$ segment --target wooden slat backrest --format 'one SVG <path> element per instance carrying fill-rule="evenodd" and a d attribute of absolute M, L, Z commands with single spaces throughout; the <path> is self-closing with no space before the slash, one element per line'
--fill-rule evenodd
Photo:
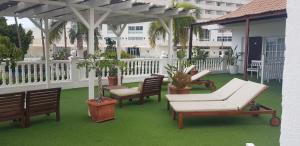
<path fill-rule="evenodd" d="M 0 95 L 0 121 L 9 120 L 20 118 L 23 116 L 24 116 L 24 108 L 25 92 L 21 92 L 17 93 L 5 94 Z"/>
<path fill-rule="evenodd" d="M 143 83 L 142 94 L 146 96 L 155 95 L 160 94 L 161 90 L 161 89 L 163 78 L 162 76 L 156 76 L 156 75 L 149 78 L 146 78 Z"/>
<path fill-rule="evenodd" d="M 26 103 L 26 108 L 27 114 L 33 115 L 37 115 L 42 114 L 49 113 L 57 111 L 59 107 L 59 103 L 60 99 L 61 88 L 54 88 L 52 89 L 45 89 L 41 90 L 29 91 L 27 92 Z"/>

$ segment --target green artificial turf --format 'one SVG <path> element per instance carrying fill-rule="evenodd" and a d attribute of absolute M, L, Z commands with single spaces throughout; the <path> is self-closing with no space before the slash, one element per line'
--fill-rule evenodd
<path fill-rule="evenodd" d="M 87 97 L 87 88 L 63 90 L 61 100 L 61 122 L 55 122 L 55 115 L 48 116 L 41 116 L 32 118 L 32 127 L 24 129 L 17 124 L 10 122 L 4 122 L 0 123 L 0 146 L 8 146 L 12 145 L 17 146 L 145 146 L 226 146 L 243 146 L 249 142 L 254 143 L 258 146 L 275 146 L 279 145 L 279 141 L 280 127 L 271 127 L 269 124 L 270 116 L 250 117 L 252 116 L 226 117 L 209 117 L 189 118 L 184 121 L 184 129 L 177 129 L 177 122 L 172 120 L 171 115 L 166 109 L 166 103 L 164 95 L 166 94 L 167 88 L 164 84 L 162 95 L 163 95 L 162 102 L 158 103 L 156 98 L 152 97 L 144 105 L 139 105 L 135 102 L 130 103 L 125 101 L 123 108 L 116 107 L 117 114 L 115 120 L 103 123 L 95 123 L 91 121 L 87 115 L 87 107 L 86 103 Z M 275 108 L 281 114 L 281 85 L 277 82 L 271 82 L 267 91 L 257 99 L 262 104 Z M 211 75 L 206 77 L 216 82 L 218 88 L 234 77 L 225 73 L 220 75 Z M 201 93 L 208 92 L 208 90 L 204 90 L 198 87 L 194 87 L 193 93 Z M 127 84 L 127 86 L 134 86 L 138 84 L 134 83 L 132 84 Z M 242 76 L 234 76 L 242 78 Z"/>

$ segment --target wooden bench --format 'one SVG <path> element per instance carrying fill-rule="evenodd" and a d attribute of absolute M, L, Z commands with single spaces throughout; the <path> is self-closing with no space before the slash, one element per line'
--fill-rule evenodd
<path fill-rule="evenodd" d="M 26 114 L 25 112 L 26 118 L 26 126 L 29 127 L 30 125 L 30 117 L 38 115 L 42 115 L 44 114 L 48 115 L 55 112 L 56 114 L 56 121 L 60 121 L 60 98 L 61 88 L 54 88 L 52 89 L 45 89 L 41 90 L 29 91 L 27 92 L 26 101 Z"/>
<path fill-rule="evenodd" d="M 7 121 L 9 120 L 18 121 L 20 122 L 22 127 L 24 128 L 25 126 L 25 112 L 24 108 L 25 92 L 21 92 L 17 93 L 5 94 L 0 95 L 0 121 Z"/>

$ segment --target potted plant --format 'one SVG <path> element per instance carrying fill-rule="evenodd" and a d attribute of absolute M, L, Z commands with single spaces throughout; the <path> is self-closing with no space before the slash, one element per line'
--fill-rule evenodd
<path fill-rule="evenodd" d="M 244 53 L 235 51 L 237 50 L 237 45 L 234 50 L 232 48 L 228 50 L 225 54 L 224 58 L 227 62 L 229 65 L 229 70 L 230 74 L 237 74 L 238 72 L 238 67 L 237 62 L 239 57 L 243 55 L 242 54 Z"/>
<path fill-rule="evenodd" d="M 181 72 L 177 71 L 177 72 L 173 74 L 171 78 L 172 80 L 171 84 L 169 84 L 169 94 L 189 94 L 191 90 L 191 87 L 187 86 L 190 85 L 191 81 L 191 76 L 188 74 Z"/>
<path fill-rule="evenodd" d="M 101 122 L 113 119 L 115 118 L 115 105 L 117 101 L 113 99 L 103 97 L 102 75 L 101 73 L 102 69 L 106 68 L 109 63 L 107 57 L 105 53 L 101 53 L 101 51 L 96 51 L 94 55 L 90 54 L 87 57 L 83 62 L 78 63 L 78 67 L 81 68 L 87 68 L 89 72 L 91 70 L 96 70 L 97 78 L 98 76 L 98 92 L 99 96 L 97 96 L 93 99 L 88 100 L 87 102 L 92 120 L 96 122 Z"/>
<path fill-rule="evenodd" d="M 183 59 L 186 55 L 184 50 L 181 50 L 177 52 L 177 56 L 179 60 L 179 64 L 178 68 L 169 64 L 165 67 L 169 76 L 171 80 L 171 82 L 168 87 L 169 91 L 169 94 L 189 94 L 191 89 L 189 86 L 191 82 L 191 77 L 190 75 L 183 72 L 183 66 L 187 63 L 183 61 Z"/>
<path fill-rule="evenodd" d="M 108 70 L 108 80 L 109 86 L 114 86 L 118 85 L 118 67 L 120 67 L 120 70 L 121 72 L 125 70 L 125 66 L 123 65 L 122 64 L 120 60 L 118 60 L 116 48 L 116 42 L 110 38 L 106 38 L 106 44 L 107 46 L 104 54 L 106 61 L 106 66 Z"/>

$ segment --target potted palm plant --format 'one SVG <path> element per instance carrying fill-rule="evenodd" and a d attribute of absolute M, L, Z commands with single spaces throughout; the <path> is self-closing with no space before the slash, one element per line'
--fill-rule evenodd
<path fill-rule="evenodd" d="M 244 53 L 235 51 L 237 50 L 237 45 L 234 50 L 233 48 L 232 50 L 232 48 L 228 50 L 225 54 L 224 59 L 227 60 L 227 61 L 229 65 L 229 70 L 230 74 L 237 74 L 238 72 L 238 67 L 237 62 L 240 56 L 242 56 L 242 54 Z"/>
<path fill-rule="evenodd" d="M 171 80 L 171 82 L 168 87 L 170 95 L 171 94 L 189 94 L 191 89 L 189 86 L 191 82 L 191 77 L 190 75 L 183 72 L 183 68 L 187 62 L 186 62 L 183 60 L 186 55 L 185 51 L 183 50 L 181 50 L 177 52 L 177 56 L 179 61 L 179 65 L 178 68 L 172 65 L 169 65 L 169 64 L 165 67 L 167 71 L 167 73 Z"/>
<path fill-rule="evenodd" d="M 93 99 L 87 101 L 91 117 L 95 122 L 101 122 L 109 120 L 114 119 L 115 115 L 115 105 L 117 101 L 113 99 L 102 97 L 104 96 L 102 90 L 103 92 L 102 79 L 102 69 L 107 68 L 107 66 L 111 64 L 111 59 L 108 59 L 109 57 L 107 53 L 101 53 L 101 51 L 96 51 L 95 54 L 89 54 L 85 60 L 77 64 L 79 69 L 80 68 L 85 68 L 89 71 L 92 70 L 96 70 L 96 72 L 98 79 L 98 94 L 100 94 Z"/>
<path fill-rule="evenodd" d="M 191 86 L 190 88 L 189 86 L 191 82 L 191 76 L 188 74 L 184 73 L 180 71 L 175 71 L 175 72 L 170 68 L 174 68 L 174 66 L 168 65 L 166 67 L 168 71 L 167 72 L 169 75 L 171 79 L 171 82 L 168 87 L 169 91 L 169 94 L 189 94 L 191 90 Z"/>

